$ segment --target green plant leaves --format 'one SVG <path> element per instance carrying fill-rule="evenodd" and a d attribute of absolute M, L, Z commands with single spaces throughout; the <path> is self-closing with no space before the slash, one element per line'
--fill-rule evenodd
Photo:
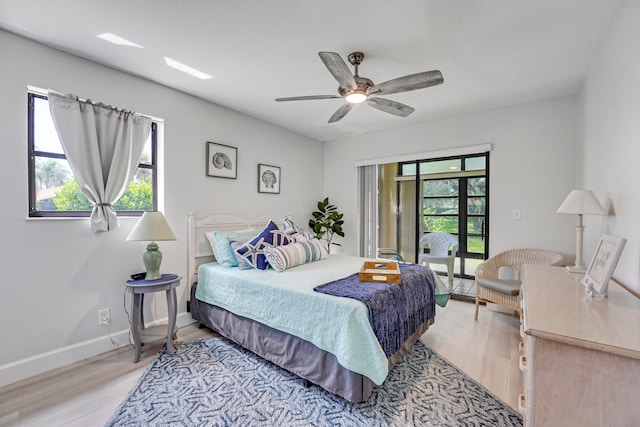
<path fill-rule="evenodd" d="M 342 227 L 344 223 L 343 214 L 339 212 L 337 207 L 329 203 L 329 198 L 328 197 L 317 203 L 318 210 L 313 212 L 312 213 L 312 217 L 309 221 L 309 227 L 313 230 L 316 235 L 316 238 L 325 240 L 327 244 L 327 249 L 330 253 L 331 244 L 339 246 L 341 245 L 337 243 L 332 243 L 333 235 L 336 234 L 339 236 L 344 237 L 344 233 Z"/>

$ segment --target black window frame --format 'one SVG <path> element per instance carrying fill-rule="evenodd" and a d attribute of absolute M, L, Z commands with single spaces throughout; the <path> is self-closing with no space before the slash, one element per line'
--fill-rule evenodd
<path fill-rule="evenodd" d="M 77 217 L 81 218 L 90 216 L 92 210 L 80 211 L 56 211 L 38 210 L 36 207 L 36 157 L 46 158 L 61 159 L 66 160 L 65 154 L 35 150 L 35 121 L 34 123 L 35 101 L 36 98 L 48 100 L 47 95 L 29 91 L 28 94 L 28 142 L 28 190 L 29 194 L 28 217 L 33 218 L 70 218 Z M 151 156 L 150 163 L 139 163 L 137 169 L 147 169 L 151 171 L 152 181 L 152 211 L 158 211 L 158 176 L 157 147 L 158 123 L 152 120 L 151 129 Z M 140 216 L 146 211 L 125 210 L 127 211 L 116 211 L 119 216 L 126 216 L 135 217 Z"/>

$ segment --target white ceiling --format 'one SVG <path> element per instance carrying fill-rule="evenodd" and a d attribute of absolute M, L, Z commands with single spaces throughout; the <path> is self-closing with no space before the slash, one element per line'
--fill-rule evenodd
<path fill-rule="evenodd" d="M 322 141 L 420 122 L 431 119 L 576 93 L 623 0 L 287 0 L 0 0 L 0 28 L 191 94 Z M 445 82 L 440 86 L 385 96 L 417 109 L 410 117 L 400 118 L 361 104 L 338 123 L 328 124 L 327 120 L 345 101 L 337 99 L 275 103 L 274 97 L 337 94 L 337 83 L 321 62 L 317 51 L 335 51 L 345 59 L 351 51 L 363 51 L 366 56 L 359 73 L 378 83 L 403 75 L 435 69 L 442 71 Z M 165 55 L 211 75 L 214 79 L 200 80 L 165 66 Z M 95 36 L 108 31 L 141 45 L 142 49 L 112 45 Z"/>

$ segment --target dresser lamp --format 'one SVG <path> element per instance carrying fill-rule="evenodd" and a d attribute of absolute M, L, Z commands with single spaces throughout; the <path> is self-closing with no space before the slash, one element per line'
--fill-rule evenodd
<path fill-rule="evenodd" d="M 559 207 L 556 213 L 571 214 L 578 214 L 578 224 L 576 228 L 577 237 L 576 244 L 576 254 L 575 265 L 565 267 L 569 272 L 576 273 L 582 273 L 586 272 L 586 268 L 583 263 L 583 235 L 584 229 L 582 215 L 606 215 L 605 211 L 591 190 L 573 190 Z"/>
<path fill-rule="evenodd" d="M 146 270 L 145 280 L 155 280 L 161 278 L 160 267 L 162 260 L 162 253 L 158 250 L 159 248 L 155 241 L 175 241 L 176 238 L 165 218 L 161 212 L 145 212 L 126 238 L 126 241 L 150 241 L 146 248 L 146 251 L 143 255 L 143 260 Z"/>

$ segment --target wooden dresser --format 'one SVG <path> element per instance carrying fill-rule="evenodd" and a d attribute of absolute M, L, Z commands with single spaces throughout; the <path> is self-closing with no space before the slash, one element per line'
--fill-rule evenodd
<path fill-rule="evenodd" d="M 580 282 L 582 275 L 568 273 L 564 268 L 526 265 L 524 269 L 521 332 L 522 336 L 520 366 L 524 376 L 524 393 L 520 396 L 519 407 L 525 418 L 525 426 L 640 426 L 640 300 L 611 280 L 608 298 L 599 300 L 589 298 Z"/>

